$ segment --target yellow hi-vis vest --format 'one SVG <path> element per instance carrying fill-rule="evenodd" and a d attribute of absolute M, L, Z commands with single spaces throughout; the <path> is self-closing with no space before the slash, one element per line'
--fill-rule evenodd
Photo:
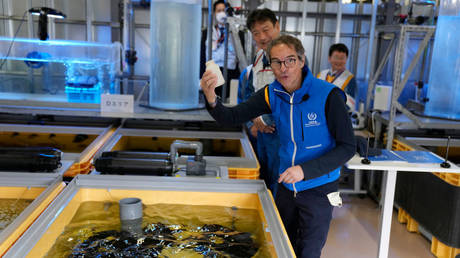
<path fill-rule="evenodd" d="M 321 79 L 333 84 L 338 87 L 342 89 L 345 93 L 346 92 L 345 90 L 347 86 L 350 81 L 354 76 L 350 71 L 346 70 L 341 73 L 337 78 L 329 75 L 330 69 L 328 69 L 321 71 L 317 76 L 317 78 Z M 347 98 L 347 105 L 353 110 L 355 110 L 355 101 L 354 97 L 349 95 L 350 94 L 346 94 Z"/>

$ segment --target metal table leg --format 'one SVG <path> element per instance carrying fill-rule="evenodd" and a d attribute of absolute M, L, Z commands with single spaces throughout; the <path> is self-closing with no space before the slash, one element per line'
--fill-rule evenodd
<path fill-rule="evenodd" d="M 396 183 L 397 171 L 393 170 L 385 171 L 386 176 L 384 176 L 383 184 L 383 197 L 382 195 L 383 205 L 380 217 L 380 232 L 378 252 L 378 258 L 384 258 L 388 257 L 392 219 L 395 189 Z"/>

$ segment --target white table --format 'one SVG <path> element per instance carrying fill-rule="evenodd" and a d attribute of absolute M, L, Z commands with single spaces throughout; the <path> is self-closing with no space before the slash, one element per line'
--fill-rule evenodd
<path fill-rule="evenodd" d="M 460 173 L 460 167 L 450 162 L 451 168 L 442 168 L 439 163 L 411 163 L 403 162 L 381 161 L 374 161 L 367 165 L 361 163 L 362 158 L 356 155 L 345 165 L 350 169 L 369 170 L 376 170 L 387 171 L 383 178 L 383 185 L 382 189 L 383 193 L 382 197 L 383 205 L 381 212 L 379 224 L 380 232 L 377 258 L 384 258 L 388 257 L 391 226 L 396 180 L 397 172 L 437 172 Z"/>

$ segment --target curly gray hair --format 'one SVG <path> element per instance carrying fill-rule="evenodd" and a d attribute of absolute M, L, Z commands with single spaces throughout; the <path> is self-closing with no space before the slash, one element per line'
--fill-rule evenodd
<path fill-rule="evenodd" d="M 292 36 L 288 35 L 282 35 L 271 42 L 268 47 L 267 52 L 269 60 L 271 59 L 271 55 L 270 53 L 272 48 L 275 46 L 282 44 L 288 45 L 290 47 L 294 48 L 300 60 L 304 60 L 305 49 L 304 49 L 302 44 L 300 40 Z"/>

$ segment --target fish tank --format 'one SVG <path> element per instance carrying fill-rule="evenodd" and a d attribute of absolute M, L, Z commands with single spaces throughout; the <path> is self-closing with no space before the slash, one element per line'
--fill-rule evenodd
<path fill-rule="evenodd" d="M 0 257 L 4 257 L 5 253 L 38 217 L 43 212 L 65 187 L 64 183 L 61 176 L 56 174 L 38 173 L 22 173 L 0 172 Z"/>
<path fill-rule="evenodd" d="M 50 40 L 44 41 L 32 39 L 0 37 L 0 100 L 33 101 L 84 103 L 100 103 L 100 95 L 106 93 L 119 94 L 119 83 L 116 75 L 120 73 L 120 62 L 121 44 L 117 42 L 109 44 L 62 40 Z"/>
<path fill-rule="evenodd" d="M 146 176 L 78 175 L 66 187 L 19 240 L 7 252 L 4 257 L 188 257 L 280 257 L 285 258 L 296 257 L 280 218 L 271 194 L 261 180 L 250 180 Z"/>

